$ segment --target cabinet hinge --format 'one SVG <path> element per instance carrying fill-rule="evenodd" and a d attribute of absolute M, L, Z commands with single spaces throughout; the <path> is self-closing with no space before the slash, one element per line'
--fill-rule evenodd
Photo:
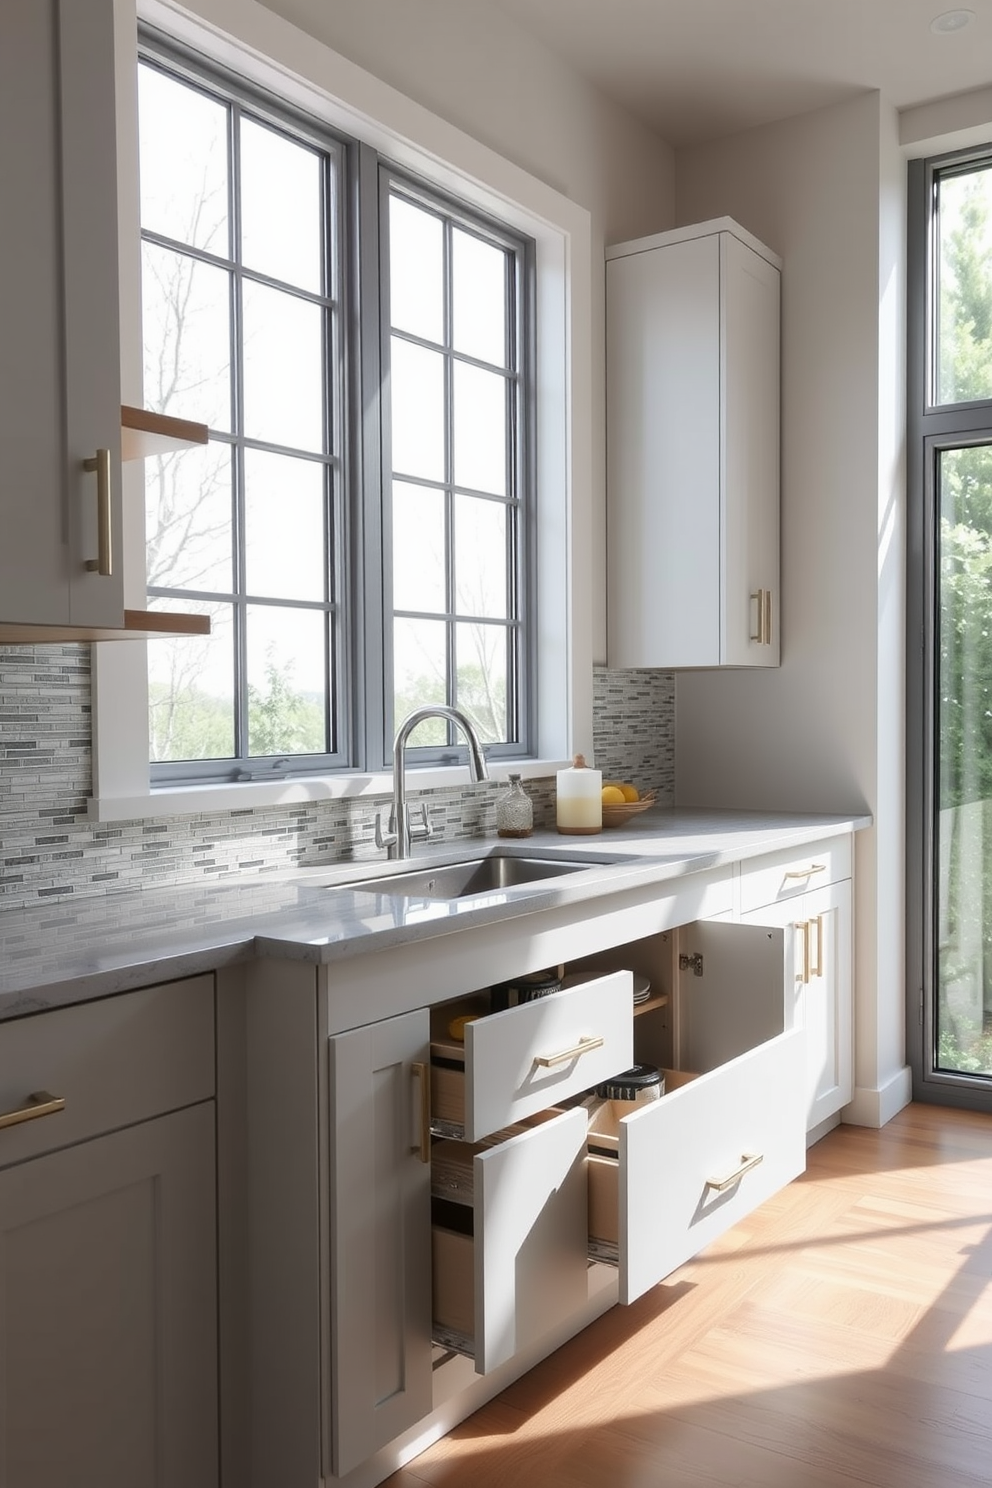
<path fill-rule="evenodd" d="M 679 971 L 686 971 L 691 970 L 695 976 L 702 977 L 704 973 L 704 965 L 702 953 L 696 953 L 693 955 L 679 954 Z"/>

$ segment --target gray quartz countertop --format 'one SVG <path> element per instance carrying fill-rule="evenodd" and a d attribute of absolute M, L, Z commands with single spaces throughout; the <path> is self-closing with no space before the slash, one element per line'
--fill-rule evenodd
<path fill-rule="evenodd" d="M 588 837 L 564 837 L 548 830 L 514 843 L 491 837 L 416 848 L 412 863 L 363 862 L 318 864 L 287 872 L 78 898 L 68 902 L 0 912 L 0 1020 L 215 969 L 262 955 L 327 962 L 521 915 L 537 913 L 676 878 L 869 826 L 869 816 L 653 809 L 625 826 Z M 457 900 L 399 897 L 349 886 L 357 881 L 496 852 L 578 860 L 589 866 L 566 875 Z"/>

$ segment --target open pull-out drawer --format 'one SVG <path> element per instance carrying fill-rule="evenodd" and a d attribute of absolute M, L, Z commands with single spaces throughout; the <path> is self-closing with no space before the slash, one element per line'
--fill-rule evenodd
<path fill-rule="evenodd" d="M 667 1077 L 667 1093 L 657 1102 L 639 1107 L 621 1120 L 615 1144 L 592 1138 L 589 1160 L 590 1253 L 597 1259 L 614 1259 L 619 1266 L 619 1300 L 630 1303 L 805 1170 L 805 1033 L 792 1025 L 791 987 L 795 977 L 794 940 L 783 927 L 698 922 L 679 931 L 679 985 L 674 1001 L 673 1062 L 677 1070 L 696 1071 L 691 1081 L 676 1073 Z"/>
<path fill-rule="evenodd" d="M 488 1146 L 472 1149 L 466 1143 L 441 1141 L 434 1144 L 433 1307 L 435 1341 L 474 1357 L 476 1372 L 485 1374 L 549 1333 L 580 1310 L 587 1298 L 587 1206 L 585 1158 L 588 1125 L 585 1111 L 577 1108 L 538 1122 Z"/>
<path fill-rule="evenodd" d="M 621 970 L 526 1004 L 478 1018 L 464 1025 L 464 1045 L 432 1036 L 432 1118 L 436 1129 L 463 1132 L 465 1139 L 472 1142 L 559 1103 L 630 1067 L 633 1062 L 633 978 L 629 971 Z"/>
<path fill-rule="evenodd" d="M 659 1102 L 639 1108 L 621 1121 L 615 1156 L 602 1155 L 608 1144 L 593 1137 L 589 1160 L 590 1251 L 595 1259 L 617 1258 L 620 1302 L 632 1302 L 803 1171 L 805 1165 L 803 1032 L 797 1029 L 779 1036 L 723 1066 L 667 1093 Z"/>

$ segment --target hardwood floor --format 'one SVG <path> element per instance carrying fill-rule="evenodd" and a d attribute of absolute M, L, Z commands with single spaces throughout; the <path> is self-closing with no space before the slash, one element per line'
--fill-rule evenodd
<path fill-rule="evenodd" d="M 828 1488 L 871 1483 L 882 1488 L 989 1488 L 992 1483 L 992 1117 L 914 1104 L 880 1131 L 841 1126 L 810 1151 L 806 1175 L 632 1307 L 613 1310 L 388 1481 L 390 1487 L 558 1488 Z"/>

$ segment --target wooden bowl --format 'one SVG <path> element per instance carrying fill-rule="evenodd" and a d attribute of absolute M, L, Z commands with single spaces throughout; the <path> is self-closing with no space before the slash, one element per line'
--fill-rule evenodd
<path fill-rule="evenodd" d="M 622 804 L 602 804 L 602 821 L 604 827 L 621 827 L 634 817 L 648 809 L 656 803 L 657 793 L 653 791 L 648 791 L 637 802 L 626 802 Z"/>

